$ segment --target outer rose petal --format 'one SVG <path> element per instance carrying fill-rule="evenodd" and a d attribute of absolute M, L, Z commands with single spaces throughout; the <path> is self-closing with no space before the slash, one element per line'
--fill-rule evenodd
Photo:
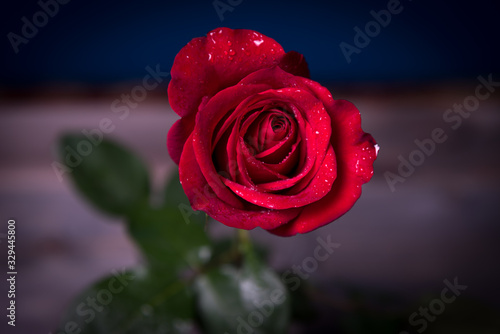
<path fill-rule="evenodd" d="M 175 59 L 171 71 L 171 79 L 168 89 L 169 102 L 173 110 L 182 117 L 196 113 L 203 97 L 211 97 L 221 90 L 237 83 L 247 75 L 260 69 L 266 68 L 277 65 L 281 66 L 292 74 L 309 76 L 308 68 L 303 56 L 296 52 L 285 54 L 281 45 L 273 39 L 252 30 L 240 29 L 219 28 L 208 33 L 206 37 L 195 38 L 180 50 Z"/>
<path fill-rule="evenodd" d="M 284 56 L 281 60 L 279 67 L 287 72 L 295 75 L 304 77 L 309 78 L 310 74 L 308 66 L 303 55 L 295 51 L 291 51 L 284 55 Z"/>
<path fill-rule="evenodd" d="M 248 74 L 262 68 L 276 65 L 284 54 L 282 47 L 274 40 L 256 32 L 242 29 L 234 30 L 227 28 L 219 28 L 208 33 L 206 37 L 195 38 L 184 47 L 180 51 L 175 58 L 171 71 L 172 78 L 168 88 L 169 101 L 173 109 L 182 117 L 196 112 L 203 96 L 211 97 L 221 90 L 235 84 Z"/>
<path fill-rule="evenodd" d="M 278 210 L 274 210 L 248 205 L 242 209 L 235 208 L 217 197 L 206 181 L 198 165 L 193 148 L 192 134 L 184 147 L 179 166 L 180 180 L 183 188 L 194 210 L 202 210 L 218 221 L 230 227 L 245 229 L 249 230 L 257 227 L 261 227 L 265 229 L 273 229 L 294 219 L 299 213 L 301 209 Z"/>
<path fill-rule="evenodd" d="M 173 124 L 168 133 L 167 140 L 167 146 L 169 154 L 173 161 L 177 164 L 179 164 L 183 148 L 185 143 L 189 137 L 193 130 L 195 125 L 195 115 L 191 115 L 180 119 Z"/>
<path fill-rule="evenodd" d="M 269 232 L 282 236 L 290 236 L 300 233 L 307 233 L 331 222 L 346 213 L 354 204 L 361 195 L 361 185 L 370 180 L 373 173 L 373 162 L 376 158 L 375 142 L 371 135 L 363 132 L 361 128 L 361 120 L 359 112 L 353 104 L 344 100 L 331 101 L 325 104 L 332 118 L 332 141 L 337 157 L 337 178 L 330 192 L 320 200 L 305 207 L 299 216 L 289 223 Z"/>

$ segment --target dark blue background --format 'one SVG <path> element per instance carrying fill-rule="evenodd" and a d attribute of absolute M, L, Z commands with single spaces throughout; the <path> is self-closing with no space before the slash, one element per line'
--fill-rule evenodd
<path fill-rule="evenodd" d="M 7 38 L 8 31 L 19 34 L 22 26 L 21 18 L 25 16 L 32 21 L 32 15 L 41 9 L 35 0 L 4 4 L 2 10 L 2 53 L 0 85 L 9 88 L 61 82 L 81 82 L 93 85 L 143 78 L 146 65 L 161 64 L 162 69 L 168 71 L 178 50 L 193 38 L 204 35 L 209 31 L 220 26 L 253 29 L 274 38 L 288 51 L 295 50 L 304 54 L 309 63 L 313 79 L 323 81 L 413 81 L 473 79 L 480 74 L 499 72 L 499 37 L 498 12 L 493 1 L 477 0 L 466 5 L 456 2 L 449 3 L 420 0 L 400 0 L 404 11 L 392 17 L 391 23 L 380 32 L 360 54 L 353 54 L 351 64 L 347 63 L 339 47 L 340 42 L 353 43 L 355 25 L 363 28 L 371 19 L 370 10 L 378 11 L 387 7 L 387 1 L 367 1 L 333 2 L 313 0 L 276 2 L 243 0 L 233 11 L 224 13 L 224 22 L 219 19 L 211 0 L 203 1 L 163 1 L 145 0 L 129 2 L 119 1 L 73 0 L 59 8 L 59 13 L 25 45 L 21 45 L 19 54 L 15 54 Z"/>

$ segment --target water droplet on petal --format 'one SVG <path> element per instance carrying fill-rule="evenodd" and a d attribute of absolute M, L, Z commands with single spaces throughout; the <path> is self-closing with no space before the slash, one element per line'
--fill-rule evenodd
<path fill-rule="evenodd" d="M 258 39 L 260 40 L 255 40 L 253 41 L 256 46 L 260 46 L 264 41 L 263 39 Z"/>

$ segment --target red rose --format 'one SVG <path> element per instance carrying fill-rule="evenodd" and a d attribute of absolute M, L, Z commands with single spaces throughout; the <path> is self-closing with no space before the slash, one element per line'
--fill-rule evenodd
<path fill-rule="evenodd" d="M 334 100 L 328 90 L 310 79 L 308 67 L 302 55 L 293 51 L 286 53 L 276 41 L 255 31 L 220 28 L 209 32 L 207 37 L 195 38 L 177 54 L 171 72 L 172 78 L 168 88 L 169 101 L 174 111 L 182 117 L 169 130 L 167 144 L 171 157 L 179 166 L 180 180 L 194 210 L 204 210 L 210 216 L 228 226 L 244 229 L 260 227 L 278 235 L 287 236 L 309 232 L 338 218 L 350 209 L 361 194 L 361 185 L 371 179 L 376 152 L 375 139 L 361 130 L 359 112 L 353 104 L 344 100 Z"/>

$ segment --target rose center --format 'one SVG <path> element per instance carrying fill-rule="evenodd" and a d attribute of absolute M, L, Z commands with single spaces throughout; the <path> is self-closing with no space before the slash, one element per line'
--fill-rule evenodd
<path fill-rule="evenodd" d="M 286 121 L 284 117 L 282 116 L 273 116 L 272 120 L 271 121 L 271 127 L 275 134 L 278 133 L 280 133 L 285 127 L 285 123 Z"/>
<path fill-rule="evenodd" d="M 245 141 L 251 148 L 254 154 L 257 154 L 270 148 L 276 145 L 288 136 L 291 128 L 291 120 L 285 115 L 283 110 L 277 109 L 272 109 L 263 112 L 254 120 L 247 130 L 244 136 Z"/>

